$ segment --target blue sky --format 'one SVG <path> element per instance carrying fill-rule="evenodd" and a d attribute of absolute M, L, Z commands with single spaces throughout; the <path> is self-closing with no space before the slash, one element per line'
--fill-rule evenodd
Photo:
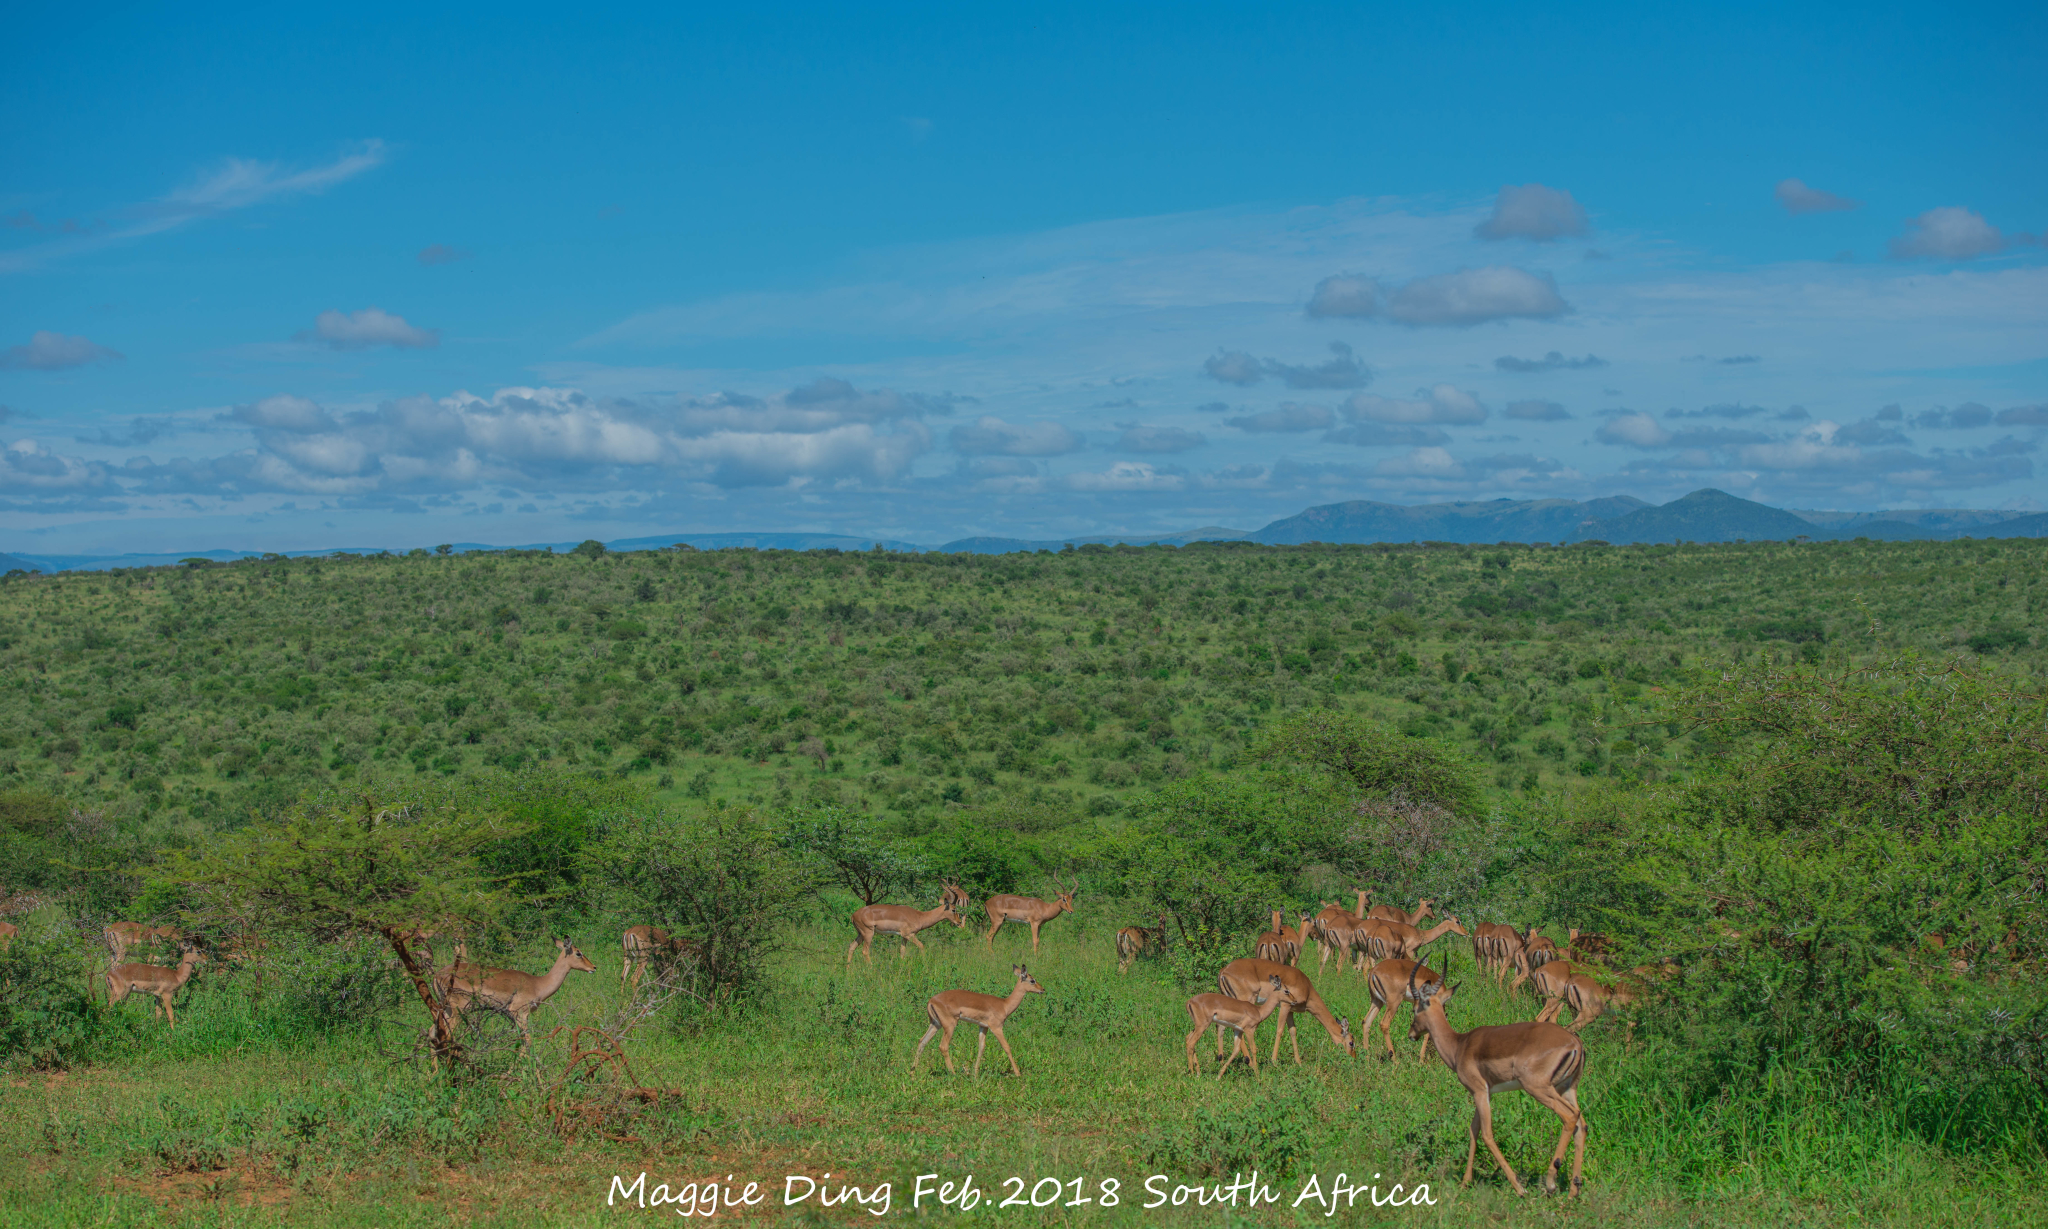
<path fill-rule="evenodd" d="M 1258 526 L 1318 502 L 1631 494 L 1659 501 L 1708 485 L 1788 507 L 2045 507 L 2048 424 L 2048 14 L 2038 6 L 1606 8 L 1034 6 L 661 9 L 591 21 L 551 8 L 105 8 L 17 13 L 0 73 L 7 125 L 0 185 L 0 549 L 34 551 L 511 542 L 738 529 L 846 532 L 922 540 Z"/>

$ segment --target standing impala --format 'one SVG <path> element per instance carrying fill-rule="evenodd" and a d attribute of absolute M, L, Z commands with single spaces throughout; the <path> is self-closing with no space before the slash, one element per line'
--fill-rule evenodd
<path fill-rule="evenodd" d="M 1226 995 L 1247 1002 L 1271 978 L 1277 976 L 1290 991 L 1289 1000 L 1280 1003 L 1272 1060 L 1276 1064 L 1282 1035 L 1290 1041 L 1296 1062 L 1301 1063 L 1298 1039 L 1292 1031 L 1293 1014 L 1304 1009 L 1320 1021 L 1336 1045 L 1348 1055 L 1355 1056 L 1356 1048 L 1348 1021 L 1335 1017 L 1303 972 L 1293 966 L 1252 958 L 1231 961 L 1218 974 L 1219 989 Z M 1217 1034 L 1217 1058 L 1223 1060 L 1222 1033 L 1220 1025 Z"/>
<path fill-rule="evenodd" d="M 1556 1192 L 1557 1174 L 1569 1143 L 1576 1138 L 1570 1193 L 1575 1197 L 1581 1187 L 1587 1125 L 1578 1103 L 1577 1084 L 1585 1069 L 1586 1053 L 1580 1038 L 1552 1023 L 1534 1022 L 1482 1027 L 1461 1034 L 1449 1024 L 1445 1010 L 1455 993 L 1455 985 L 1438 989 L 1417 987 L 1418 1008 L 1410 1032 L 1411 1041 L 1428 1035 L 1439 1054 L 1472 1096 L 1475 1110 L 1469 1131 L 1468 1162 L 1462 1184 L 1470 1186 L 1478 1141 L 1481 1137 L 1518 1195 L 1527 1192 L 1503 1156 L 1493 1135 L 1490 1096 L 1495 1091 L 1523 1090 L 1558 1115 L 1564 1125 L 1543 1181 L 1546 1192 Z"/>
<path fill-rule="evenodd" d="M 1519 947 L 1520 936 L 1512 925 L 1479 922 L 1471 937 L 1476 962 L 1480 968 L 1493 974 L 1497 982 L 1501 980 L 1514 951 Z"/>
<path fill-rule="evenodd" d="M 1436 926 L 1426 931 L 1420 930 L 1416 925 L 1391 922 L 1385 924 L 1387 934 L 1391 936 L 1393 943 L 1392 957 L 1407 960 L 1420 960 L 1420 949 L 1447 933 L 1454 933 L 1460 936 L 1467 936 L 1468 932 L 1454 914 L 1446 917 Z"/>
<path fill-rule="evenodd" d="M 175 1024 L 173 1001 L 175 993 L 189 981 L 198 962 L 206 958 L 196 947 L 189 944 L 183 948 L 181 961 L 175 969 L 154 965 L 135 963 L 118 964 L 107 975 L 108 1004 L 110 1008 L 123 1000 L 129 993 L 138 991 L 155 997 L 158 1001 L 152 1019 L 162 1015 L 173 1028 Z"/>
<path fill-rule="evenodd" d="M 1071 913 L 1074 908 L 1074 890 L 1059 892 L 1054 901 L 1008 894 L 990 896 L 984 903 L 984 909 L 992 924 L 987 936 L 988 947 L 992 950 L 995 935 L 1005 922 L 1027 923 L 1030 927 L 1033 953 L 1038 951 L 1040 926 L 1063 913 Z"/>
<path fill-rule="evenodd" d="M 1391 1031 L 1394 1018 L 1404 1002 L 1420 1002 L 1420 993 L 1425 986 L 1432 991 L 1443 983 L 1441 974 L 1412 960 L 1394 958 L 1378 962 L 1366 977 L 1372 1006 L 1359 1031 L 1369 1038 L 1369 1030 L 1374 1018 L 1384 1011 L 1386 1016 L 1381 1020 L 1387 1060 L 1392 1061 L 1398 1059 L 1391 1041 Z M 1425 1061 L 1431 1042 L 1425 1038 L 1418 1052 L 1418 1061 Z"/>
<path fill-rule="evenodd" d="M 1194 1049 L 1202 1034 L 1213 1024 L 1220 1030 L 1227 1027 L 1235 1033 L 1230 1055 L 1218 1072 L 1219 1081 L 1240 1053 L 1247 1053 L 1255 1077 L 1258 1070 L 1256 1031 L 1266 1018 L 1283 1005 L 1298 1006 L 1305 1002 L 1276 975 L 1269 979 L 1269 985 L 1258 989 L 1249 1006 L 1242 1000 L 1222 993 L 1203 993 L 1191 997 L 1186 1004 L 1193 1026 L 1185 1041 L 1185 1052 L 1190 1075 L 1199 1075 Z"/>
<path fill-rule="evenodd" d="M 1560 958 L 1556 944 L 1547 937 L 1538 933 L 1533 925 L 1519 937 L 1519 943 L 1513 954 L 1513 961 L 1519 973 L 1509 984 L 1510 992 L 1516 990 L 1529 979 L 1536 968 L 1551 960 Z"/>
<path fill-rule="evenodd" d="M 912 945 L 923 951 L 925 946 L 916 937 L 917 933 L 941 922 L 950 922 L 957 927 L 964 926 L 964 920 L 955 910 L 949 897 L 933 910 L 921 911 L 909 906 L 876 904 L 859 908 L 850 916 L 857 935 L 847 948 L 846 961 L 849 966 L 855 948 L 859 948 L 866 959 L 871 963 L 871 943 L 877 933 L 895 934 L 905 941 L 899 948 L 899 958 L 906 956 Z"/>
<path fill-rule="evenodd" d="M 701 944 L 650 925 L 639 925 L 626 929 L 622 935 L 623 960 L 621 980 L 622 988 L 629 993 L 636 990 L 645 971 L 658 961 L 673 962 L 687 956 L 703 957 L 704 950 Z"/>
<path fill-rule="evenodd" d="M 1002 997 L 963 990 L 946 991 L 929 998 L 926 1010 L 929 1026 L 919 1043 L 913 1058 L 913 1067 L 921 1058 L 922 1050 L 933 1036 L 943 1033 L 940 1042 L 948 1073 L 956 1072 L 950 1056 L 950 1044 L 956 1027 L 963 1020 L 981 1027 L 975 1063 L 971 1075 L 977 1075 L 991 1030 L 1012 1064 L 1013 1075 L 1021 1076 L 1021 1071 L 1003 1033 L 1003 1024 L 1028 994 L 1043 993 L 1043 988 L 1021 963 L 1012 968 L 1017 979 L 1009 995 Z"/>
<path fill-rule="evenodd" d="M 1312 937 L 1322 949 L 1318 965 L 1326 963 L 1330 953 L 1328 931 L 1333 926 L 1344 928 L 1354 927 L 1365 915 L 1367 908 L 1368 892 L 1364 889 L 1357 889 L 1357 911 L 1347 911 L 1335 903 L 1325 903 L 1311 921 L 1308 928 L 1310 933 L 1305 937 Z"/>
<path fill-rule="evenodd" d="M 1310 922 L 1309 914 L 1300 916 L 1301 930 L 1284 925 L 1281 909 L 1273 909 L 1271 917 L 1272 929 L 1260 935 L 1255 944 L 1255 955 L 1259 958 L 1286 964 L 1295 964 L 1302 950 L 1303 937 Z"/>
<path fill-rule="evenodd" d="M 522 1053 L 530 1053 L 529 1017 L 534 1009 L 558 991 L 570 971 L 596 972 L 596 966 L 565 938 L 555 940 L 560 955 L 547 973 L 537 976 L 520 971 L 485 967 L 463 963 L 464 952 L 458 949 L 456 962 L 436 977 L 451 1016 L 458 1017 L 474 1002 L 507 1016 L 522 1034 Z"/>
<path fill-rule="evenodd" d="M 146 926 L 137 923 L 117 921 L 104 928 L 103 935 L 112 955 L 112 965 L 121 965 L 130 950 L 149 944 L 157 940 L 169 940 L 177 937 L 176 928 L 170 925 Z"/>

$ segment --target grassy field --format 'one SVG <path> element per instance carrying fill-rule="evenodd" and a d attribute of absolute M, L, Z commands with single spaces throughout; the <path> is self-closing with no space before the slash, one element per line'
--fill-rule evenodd
<path fill-rule="evenodd" d="M 1428 1184 L 1434 1206 L 1337 1210 L 1339 1219 L 1436 1224 L 2040 1224 L 2048 1211 L 2032 1171 L 1973 1165 L 1897 1130 L 1880 1105 L 1844 1103 L 1802 1073 L 1725 1112 L 1660 1101 L 1654 1047 L 1623 1048 L 1618 1026 L 1595 1024 L 1583 1092 L 1592 1128 L 1584 1199 L 1518 1198 L 1484 1160 L 1472 1189 L 1459 1190 L 1470 1101 L 1437 1059 L 1418 1066 L 1403 1012 L 1395 1033 L 1400 1061 L 1375 1059 L 1378 1029 L 1347 1059 L 1311 1019 L 1299 1033 L 1302 1059 L 1215 1079 L 1205 1037 L 1202 1079 L 1184 1071 L 1185 997 L 1155 961 L 1118 976 L 1111 938 L 1120 920 L 1089 906 L 1047 925 L 1041 952 L 1007 927 L 992 954 L 968 931 L 927 931 L 930 952 L 900 961 L 884 938 L 872 966 L 842 964 L 849 900 L 831 901 L 777 961 L 774 997 L 741 1019 L 644 1024 L 627 1050 L 641 1081 L 682 1094 L 616 1128 L 635 1143 L 557 1131 L 542 1106 L 568 1051 L 555 1026 L 601 1022 L 619 1006 L 617 930 L 592 928 L 578 937 L 600 970 L 574 976 L 536 1018 L 534 1063 L 507 1062 L 503 1078 L 458 1085 L 432 1079 L 410 1054 L 414 1024 L 363 1032 L 318 1027 L 304 1002 L 273 985 L 258 999 L 246 974 L 203 973 L 184 993 L 175 1032 L 152 1023 L 141 1001 L 120 1006 L 129 1028 L 106 1064 L 55 1075 L 17 1074 L 0 1091 L 0 1225 L 579 1225 L 671 1216 L 675 1211 L 607 1211 L 611 1177 L 648 1173 L 648 1187 L 734 1177 L 772 1192 L 750 1219 L 808 1217 L 864 1224 L 864 1212 L 781 1206 L 786 1174 L 892 1188 L 889 1218 L 906 1217 L 917 1174 L 965 1179 L 1000 1201 L 1008 1177 L 1061 1180 L 1063 1201 L 1119 1182 L 1122 1205 L 997 1210 L 995 1217 L 1038 1223 L 1302 1223 L 1324 1220 L 1324 1204 L 1291 1206 L 1312 1173 L 1327 1194 L 1340 1171 L 1361 1185 Z M 1025 1076 L 1007 1077 L 995 1046 L 979 1078 L 945 1076 L 934 1046 L 911 1068 L 928 995 L 955 986 L 1003 993 L 1020 958 L 1047 988 L 1021 1005 L 1007 1030 Z M 1142 1208 L 1148 1176 L 1212 1187 L 1256 1166 L 1282 1199 L 1274 1208 Z M 1469 946 L 1449 935 L 1432 950 L 1463 984 L 1451 1012 L 1460 1027 L 1529 1017 L 1532 1000 L 1509 1001 L 1472 968 Z M 1496 1135 L 1524 1180 L 1534 1183 L 1556 1136 L 1555 1119 L 1523 1095 L 1496 1100 Z M 1369 1005 L 1362 978 L 1334 968 L 1318 984 L 1335 1011 L 1360 1021 Z M 537 946 L 513 963 L 538 970 L 553 953 Z M 973 1032 L 963 1026 L 955 1055 L 971 1061 Z"/>

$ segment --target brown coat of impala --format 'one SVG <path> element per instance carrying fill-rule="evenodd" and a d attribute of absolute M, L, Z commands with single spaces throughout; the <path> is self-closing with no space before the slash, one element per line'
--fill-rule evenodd
<path fill-rule="evenodd" d="M 7 950 L 11 948 L 11 944 L 19 932 L 18 927 L 12 923 L 0 922 L 0 950 Z"/>
<path fill-rule="evenodd" d="M 1541 1021 L 1555 1022 L 1565 1007 L 1571 1007 L 1575 1019 L 1566 1029 L 1576 1035 L 1605 1012 L 1609 1006 L 1626 1007 L 1636 1002 L 1641 987 L 1627 979 L 1603 978 L 1581 965 L 1566 971 L 1558 971 L 1564 961 L 1551 961 L 1541 967 L 1531 982 L 1545 979 L 1554 987 L 1552 1000 L 1536 1018 Z M 1632 1040 L 1633 1024 L 1630 1023 L 1625 1041 Z"/>
<path fill-rule="evenodd" d="M 1411 960 L 1394 958 L 1378 962 L 1367 976 L 1367 984 L 1372 1006 L 1359 1031 L 1369 1039 L 1369 1029 L 1374 1019 L 1384 1012 L 1381 1022 L 1387 1059 L 1392 1061 L 1398 1058 L 1391 1041 L 1391 1032 L 1395 1016 L 1404 1002 L 1420 1002 L 1420 989 L 1441 987 L 1443 979 L 1438 972 Z M 1418 1062 L 1426 1059 L 1431 1043 L 1426 1037 L 1418 1053 Z"/>
<path fill-rule="evenodd" d="M 1578 1103 L 1577 1086 L 1585 1068 L 1586 1052 L 1580 1038 L 1552 1023 L 1533 1022 L 1481 1027 L 1460 1034 L 1449 1023 L 1445 1009 L 1456 993 L 1455 985 L 1436 990 L 1417 989 L 1418 1007 L 1410 1032 L 1411 1040 L 1428 1036 L 1443 1059 L 1474 1099 L 1474 1113 L 1469 1132 L 1468 1162 L 1463 1184 L 1471 1184 L 1478 1140 L 1482 1138 L 1518 1195 L 1527 1193 L 1499 1149 L 1492 1130 L 1491 1094 L 1522 1089 L 1559 1116 L 1563 1127 L 1544 1177 L 1544 1190 L 1555 1192 L 1557 1175 L 1568 1146 L 1576 1138 L 1570 1193 L 1575 1197 L 1580 1188 L 1588 1125 Z"/>
<path fill-rule="evenodd" d="M 1226 995 L 1248 1002 L 1270 978 L 1278 976 L 1290 992 L 1290 998 L 1300 1002 L 1284 1001 L 1280 1004 L 1272 1060 L 1277 1063 L 1282 1035 L 1290 1041 L 1297 1064 L 1301 1061 L 1298 1040 L 1292 1031 L 1294 1013 L 1306 1011 L 1322 1023 L 1334 1042 L 1348 1055 L 1355 1056 L 1356 1048 L 1348 1021 L 1337 1018 L 1315 990 L 1305 973 L 1293 966 L 1252 958 L 1231 961 L 1218 974 L 1219 989 Z M 1220 1026 L 1217 1033 L 1217 1058 L 1223 1059 L 1222 1032 Z"/>
<path fill-rule="evenodd" d="M 1519 947 L 1520 935 L 1512 925 L 1479 922 L 1475 927 L 1471 940 L 1476 962 L 1480 968 L 1492 974 L 1497 982 L 1503 977 L 1513 951 Z"/>
<path fill-rule="evenodd" d="M 967 892 L 958 885 L 950 881 L 942 881 L 942 897 L 944 902 L 952 906 L 955 911 L 964 915 L 972 907 L 973 903 Z"/>
<path fill-rule="evenodd" d="M 1012 967 L 1016 980 L 1009 995 L 1002 997 L 963 990 L 946 991 L 929 998 L 926 1010 L 929 1026 L 919 1043 L 913 1058 L 914 1067 L 921 1058 L 922 1051 L 935 1035 L 943 1034 L 940 1043 L 948 1074 L 956 1072 L 950 1056 L 950 1043 L 956 1028 L 962 1020 L 981 1027 L 975 1063 L 971 1075 L 978 1075 L 989 1034 L 993 1032 L 1012 1065 L 1013 1075 L 1021 1076 L 1021 1070 L 1003 1032 L 1003 1025 L 1028 994 L 1043 993 L 1043 988 L 1023 964 Z"/>
<path fill-rule="evenodd" d="M 1337 904 L 1329 902 L 1324 903 L 1308 924 L 1308 938 L 1312 938 L 1321 946 L 1327 947 L 1329 941 L 1326 937 L 1327 928 L 1333 925 L 1347 927 L 1356 925 L 1363 917 L 1367 909 L 1368 892 L 1364 889 L 1357 889 L 1357 911 L 1347 911 Z M 1326 949 L 1322 954 L 1322 961 L 1327 962 L 1328 954 Z"/>
<path fill-rule="evenodd" d="M 1156 927 L 1127 926 L 1118 931 L 1115 939 L 1119 973 L 1125 973 L 1133 961 L 1149 949 L 1155 951 L 1163 949 L 1166 931 L 1166 919 L 1162 916 L 1160 925 Z"/>
<path fill-rule="evenodd" d="M 206 958 L 196 947 L 186 946 L 177 968 L 135 963 L 119 964 L 108 972 L 106 980 L 109 1007 L 119 1003 L 131 992 L 141 992 L 155 997 L 158 1001 L 151 1018 L 164 1017 L 171 1026 L 175 1025 L 173 1002 L 174 994 L 189 981 L 198 962 Z"/>
<path fill-rule="evenodd" d="M 1072 912 L 1074 907 L 1074 891 L 1062 891 L 1051 901 L 1009 894 L 990 896 L 983 906 L 992 924 L 987 936 L 988 947 L 992 950 L 995 935 L 1005 922 L 1027 923 L 1030 927 L 1033 953 L 1039 949 L 1039 926 L 1063 913 Z"/>
<path fill-rule="evenodd" d="M 1369 919 L 1361 929 L 1360 947 L 1373 962 L 1391 959 L 1419 961 L 1421 949 L 1448 932 L 1463 936 L 1468 933 L 1455 915 L 1450 915 L 1426 932 L 1412 925 Z"/>
<path fill-rule="evenodd" d="M 492 968 L 464 963 L 462 952 L 458 950 L 457 962 L 436 977 L 451 1015 L 458 1016 L 474 1002 L 508 1016 L 522 1035 L 522 1052 L 530 1052 L 529 1018 L 533 1010 L 557 992 L 571 971 L 596 972 L 596 966 L 567 939 L 556 939 L 559 957 L 545 974 L 535 975 L 516 970 Z"/>
<path fill-rule="evenodd" d="M 689 956 L 702 957 L 702 945 L 685 937 L 672 935 L 665 930 L 651 925 L 637 925 L 622 932 L 623 961 L 621 979 L 622 990 L 635 991 L 646 970 L 659 962 L 671 963 Z"/>
<path fill-rule="evenodd" d="M 913 945 L 922 951 L 924 946 L 916 936 L 922 930 L 943 922 L 949 922 L 958 927 L 964 926 L 964 920 L 954 909 L 950 899 L 945 899 L 934 910 L 919 910 L 910 906 L 877 904 L 860 907 L 850 917 L 857 935 L 847 948 L 846 961 L 849 965 L 856 947 L 871 962 L 871 944 L 876 934 L 894 934 L 905 940 L 899 949 L 899 957 L 905 957 Z"/>
<path fill-rule="evenodd" d="M 1240 1053 L 1247 1054 L 1255 1076 L 1258 1070 L 1256 1031 L 1266 1018 L 1283 1005 L 1298 1006 L 1305 1002 L 1275 974 L 1266 987 L 1258 989 L 1250 1003 L 1222 993 L 1205 993 L 1192 996 L 1186 1003 L 1193 1027 L 1185 1041 L 1185 1053 L 1190 1074 L 1199 1075 L 1195 1048 L 1202 1034 L 1213 1024 L 1220 1030 L 1227 1027 L 1235 1033 L 1231 1053 L 1217 1073 L 1219 1081 Z"/>
<path fill-rule="evenodd" d="M 1311 919 L 1309 915 L 1301 915 L 1299 929 L 1285 926 L 1280 909 L 1274 909 L 1271 915 L 1272 929 L 1260 935 L 1255 944 L 1255 955 L 1259 958 L 1287 964 L 1296 963 L 1302 951 L 1304 936 Z"/>

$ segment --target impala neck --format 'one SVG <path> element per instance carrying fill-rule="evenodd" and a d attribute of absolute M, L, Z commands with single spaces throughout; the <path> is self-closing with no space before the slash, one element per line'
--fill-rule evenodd
<path fill-rule="evenodd" d="M 1357 905 L 1354 916 L 1362 918 L 1366 914 L 1368 907 L 1367 903 L 1368 891 L 1360 889 L 1357 893 Z"/>
<path fill-rule="evenodd" d="M 1013 988 L 1009 995 L 1004 998 L 1000 1019 L 1007 1019 L 1008 1015 L 1013 1013 L 1021 1003 L 1028 992 L 1024 983 L 1020 980 Z"/>
<path fill-rule="evenodd" d="M 1418 1018 L 1428 1032 L 1435 1049 L 1446 1064 L 1454 1073 L 1458 1070 L 1466 1034 L 1461 1034 L 1450 1025 L 1444 1010 L 1440 1004 L 1433 1003 L 1418 1011 Z"/>
<path fill-rule="evenodd" d="M 1421 934 L 1421 942 L 1426 943 L 1431 942 L 1448 932 L 1455 923 L 1455 919 L 1446 918 L 1435 927 Z"/>
<path fill-rule="evenodd" d="M 543 1000 L 552 996 L 564 982 L 570 969 L 570 952 L 563 951 L 548 972 L 541 977 L 536 988 L 536 1001 Z"/>
<path fill-rule="evenodd" d="M 1271 929 L 1278 934 L 1283 928 L 1282 912 L 1278 909 L 1273 909 L 1271 915 Z"/>
<path fill-rule="evenodd" d="M 918 914 L 919 922 L 916 929 L 921 930 L 945 920 L 950 908 L 949 904 L 943 902 L 940 906 L 930 911 L 923 911 Z"/>

